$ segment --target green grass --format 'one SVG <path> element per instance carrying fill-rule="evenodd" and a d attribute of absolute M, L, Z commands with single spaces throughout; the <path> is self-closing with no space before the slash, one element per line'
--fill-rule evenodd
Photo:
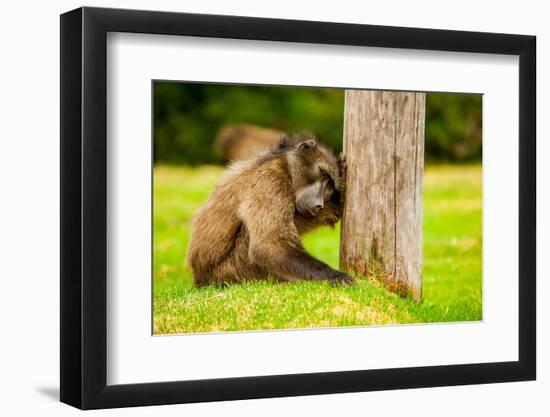
<path fill-rule="evenodd" d="M 154 334 L 347 326 L 482 320 L 482 274 L 481 251 L 482 235 L 481 166 L 431 166 L 426 169 L 424 185 L 424 241 L 423 302 L 419 303 L 392 294 L 379 284 L 362 278 L 357 286 L 335 287 L 324 283 L 304 282 L 285 284 L 270 282 L 256 282 L 234 285 L 222 288 L 210 287 L 197 289 L 193 287 L 192 272 L 186 267 L 185 258 L 191 218 L 205 201 L 224 169 L 217 167 L 173 167 L 159 166 L 154 170 Z M 339 228 L 321 228 L 304 238 L 304 244 L 310 253 L 334 267 L 338 268 Z"/>

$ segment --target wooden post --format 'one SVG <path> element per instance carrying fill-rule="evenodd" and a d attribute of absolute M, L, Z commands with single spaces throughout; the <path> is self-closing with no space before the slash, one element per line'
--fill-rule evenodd
<path fill-rule="evenodd" d="M 391 290 L 401 295 L 411 294 L 415 300 L 420 301 L 422 292 L 422 193 L 424 158 L 425 93 L 346 90 L 345 97 L 344 138 L 344 151 L 347 163 L 346 198 L 341 230 L 340 264 L 342 269 L 360 276 L 373 277 L 381 281 Z"/>

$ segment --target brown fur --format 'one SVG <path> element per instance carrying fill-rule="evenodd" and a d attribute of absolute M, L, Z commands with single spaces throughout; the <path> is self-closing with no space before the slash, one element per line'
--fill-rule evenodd
<path fill-rule="evenodd" d="M 244 160 L 250 158 L 268 150 L 276 146 L 283 134 L 281 131 L 245 124 L 234 125 L 228 126 L 220 130 L 215 139 L 215 147 L 218 154 L 227 160 L 236 161 Z"/>
<path fill-rule="evenodd" d="M 308 254 L 302 246 L 300 235 L 322 225 L 332 225 L 340 219 L 342 210 L 343 184 L 337 159 L 329 151 L 310 138 L 298 137 L 283 138 L 278 147 L 269 152 L 250 160 L 234 164 L 222 179 L 194 221 L 188 253 L 188 259 L 193 272 L 196 285 L 231 283 L 256 279 L 265 279 L 271 276 L 278 281 L 313 280 L 327 280 L 331 282 L 354 283 L 353 279 L 346 274 L 333 269 Z M 315 217 L 305 216 L 296 210 L 296 192 L 302 187 L 325 178 L 330 180 L 334 187 L 334 191 L 320 212 Z"/>

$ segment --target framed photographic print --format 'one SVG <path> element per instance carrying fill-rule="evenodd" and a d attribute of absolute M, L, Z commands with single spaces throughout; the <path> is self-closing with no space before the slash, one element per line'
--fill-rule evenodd
<path fill-rule="evenodd" d="M 85 409 L 533 380 L 536 374 L 535 259 L 535 38 L 531 36 L 83 7 L 61 15 L 61 401 Z"/>

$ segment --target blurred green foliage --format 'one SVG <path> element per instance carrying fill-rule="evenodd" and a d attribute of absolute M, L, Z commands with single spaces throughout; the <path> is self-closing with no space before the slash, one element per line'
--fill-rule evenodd
<path fill-rule="evenodd" d="M 426 134 L 425 153 L 427 161 L 446 161 L 450 162 L 471 161 L 481 161 L 482 151 L 482 96 L 470 94 L 428 93 L 426 100 Z"/>
<path fill-rule="evenodd" d="M 343 123 L 344 90 L 327 88 L 252 86 L 167 82 L 154 82 L 154 151 L 155 163 L 177 164 L 182 163 L 193 165 L 224 162 L 217 155 L 212 145 L 219 129 L 230 124 L 245 123 L 291 132 L 311 131 L 336 152 L 341 151 Z M 427 97 L 426 120 L 426 160 L 456 162 L 481 160 L 481 136 L 482 102 L 481 95 L 429 93 Z"/>

